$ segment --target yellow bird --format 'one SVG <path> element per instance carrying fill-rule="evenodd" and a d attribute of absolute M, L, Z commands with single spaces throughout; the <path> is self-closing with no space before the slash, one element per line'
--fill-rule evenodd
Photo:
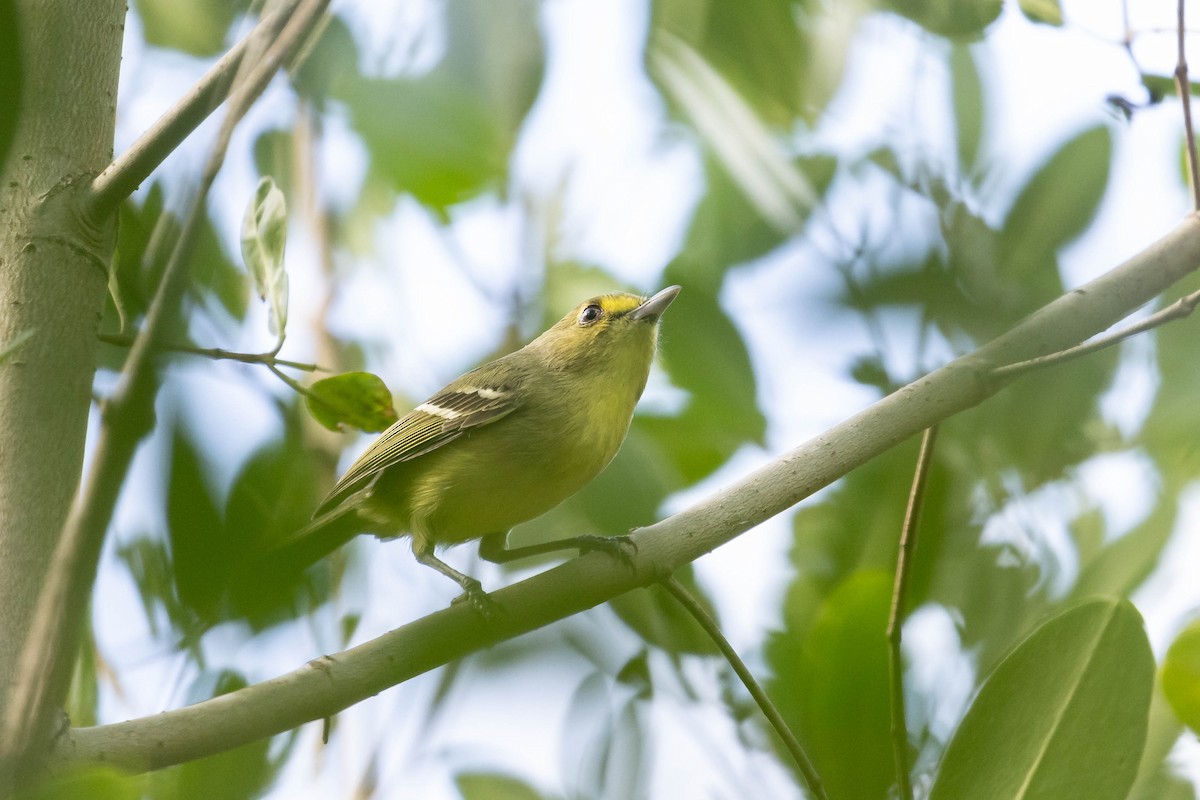
<path fill-rule="evenodd" d="M 312 522 L 271 550 L 305 551 L 307 564 L 336 548 L 357 533 L 371 532 L 383 539 L 411 534 L 415 558 L 456 581 L 476 607 L 486 612 L 489 600 L 478 581 L 447 565 L 436 556 L 433 548 L 481 538 L 480 554 L 489 561 L 500 562 L 566 548 L 594 546 L 600 537 L 579 537 L 514 549 L 504 547 L 508 530 L 546 512 L 585 486 L 612 460 L 626 436 L 636 404 L 645 386 L 656 349 L 659 318 L 681 290 L 673 285 L 647 299 L 624 293 L 606 294 L 585 301 L 525 347 L 462 375 L 392 425 L 352 464 L 317 509 Z"/>

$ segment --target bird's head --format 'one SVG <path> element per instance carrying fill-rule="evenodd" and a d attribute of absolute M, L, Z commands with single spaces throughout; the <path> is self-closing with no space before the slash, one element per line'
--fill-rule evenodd
<path fill-rule="evenodd" d="M 560 369 L 602 371 L 619 369 L 639 378 L 643 385 L 656 349 L 659 318 L 682 289 L 678 286 L 670 286 L 647 298 L 625 293 L 604 294 L 584 301 L 529 345 L 543 351 L 551 364 Z"/>

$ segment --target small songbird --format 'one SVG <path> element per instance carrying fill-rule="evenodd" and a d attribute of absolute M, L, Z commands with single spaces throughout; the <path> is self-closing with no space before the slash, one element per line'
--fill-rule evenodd
<path fill-rule="evenodd" d="M 371 532 L 383 539 L 410 534 L 416 559 L 456 581 L 475 606 L 485 611 L 490 601 L 478 582 L 437 558 L 433 548 L 481 538 L 480 555 L 497 563 L 530 555 L 595 544 L 597 537 L 580 537 L 507 550 L 504 544 L 509 529 L 548 511 L 585 486 L 612 460 L 626 436 L 636 404 L 645 387 L 656 348 L 659 318 L 681 290 L 673 285 L 646 299 L 625 293 L 606 294 L 585 301 L 525 347 L 462 375 L 393 424 L 352 464 L 317 509 L 311 523 L 271 548 L 306 552 L 309 564 L 359 533 Z"/>

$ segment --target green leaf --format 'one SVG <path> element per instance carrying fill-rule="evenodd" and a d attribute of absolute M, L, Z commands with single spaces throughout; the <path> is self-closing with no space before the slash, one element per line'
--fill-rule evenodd
<path fill-rule="evenodd" d="M 282 341 L 286 327 L 288 303 L 288 280 L 284 262 L 284 253 L 287 231 L 287 209 L 283 194 L 269 176 L 260 179 L 252 203 L 248 206 L 243 219 L 241 242 L 243 259 L 253 278 L 259 298 L 269 303 L 269 330 Z"/>
<path fill-rule="evenodd" d="M 203 617 L 209 616 L 215 609 L 222 587 L 226 585 L 231 556 L 226 547 L 228 535 L 209 480 L 202 467 L 203 455 L 182 427 L 176 427 L 173 433 L 167 503 L 167 517 L 172 567 L 179 599 Z"/>
<path fill-rule="evenodd" d="M 969 48 L 959 43 L 950 50 L 950 69 L 956 128 L 956 142 L 961 173 L 969 173 L 976 162 L 983 129 L 985 108 L 978 70 Z"/>
<path fill-rule="evenodd" d="M 773 638 L 767 648 L 768 663 L 774 676 L 767 688 L 791 728 L 801 737 L 831 798 L 884 798 L 893 781 L 889 724 L 887 646 L 884 634 L 890 602 L 892 577 L 882 570 L 858 571 L 841 583 L 821 604 L 806 635 L 795 629 Z"/>
<path fill-rule="evenodd" d="M 1060 0 L 1019 0 L 1019 6 L 1023 14 L 1029 19 L 1034 22 L 1058 27 L 1063 25 L 1063 17 Z"/>
<path fill-rule="evenodd" d="M 247 800 L 260 796 L 262 791 L 274 779 L 282 760 L 270 758 L 271 738 L 261 740 L 208 757 L 188 762 L 168 770 L 161 776 L 156 776 L 163 784 L 174 780 L 173 795 L 178 800 L 207 800 L 211 798 L 222 798 L 226 800 Z M 230 693 L 248 685 L 244 677 L 237 673 L 226 670 L 216 674 L 203 673 L 196 679 L 189 693 L 193 702 Z"/>
<path fill-rule="evenodd" d="M 1124 600 L 1095 600 L 1065 611 L 1042 625 L 1003 660 L 979 692 L 947 748 L 929 800 L 1012 800 L 1058 800 L 1066 796 L 1095 800 L 1123 800 L 1134 780 L 1145 740 L 1154 674 L 1154 661 L 1139 613 Z"/>
<path fill-rule="evenodd" d="M 933 33 L 953 39 L 975 39 L 981 36 L 986 28 L 999 17 L 1003 4 L 1002 0 L 885 0 L 884 6 L 912 20 Z"/>
<path fill-rule="evenodd" d="M 543 800 L 543 796 L 527 783 L 516 778 L 498 773 L 468 772 L 455 775 L 455 783 L 463 800 Z"/>
<path fill-rule="evenodd" d="M 1162 666 L 1162 684 L 1164 693 L 1177 717 L 1194 731 L 1200 731 L 1200 620 L 1196 620 L 1186 627 L 1176 638 L 1168 650 Z"/>
<path fill-rule="evenodd" d="M 1090 224 L 1101 202 L 1108 180 L 1113 145 L 1111 131 L 1103 125 L 1097 125 L 1082 132 L 1064 144 L 1032 177 L 1018 195 L 1003 225 L 1001 244 L 1001 270 L 1006 278 L 1017 283 L 1036 282 L 1040 292 L 1029 300 L 1032 305 L 1039 305 L 1062 291 L 1054 261 L 1058 250 L 1079 236 Z"/>
<path fill-rule="evenodd" d="M 381 379 L 373 374 L 365 372 L 349 372 L 320 380 L 308 387 L 305 397 L 306 406 L 314 419 L 329 430 L 340 431 L 343 424 L 368 432 L 381 432 L 397 420 L 391 393 Z"/>
<path fill-rule="evenodd" d="M 789 235 L 799 232 L 805 218 L 819 200 L 818 193 L 792 161 L 755 111 L 727 80 L 688 43 L 669 31 L 657 30 L 650 43 L 647 58 L 650 74 L 697 131 L 723 168 L 763 219 L 782 234 Z"/>
<path fill-rule="evenodd" d="M 143 34 L 147 43 L 155 46 L 176 49 L 195 56 L 213 56 L 225 49 L 227 33 L 237 14 L 246 9 L 247 3 L 242 0 L 136 0 L 135 7 L 141 20 Z"/>
<path fill-rule="evenodd" d="M 142 776 L 129 776 L 114 768 L 103 766 L 86 766 L 69 771 L 65 774 L 52 776 L 37 784 L 22 789 L 13 796 L 13 800 L 78 800 L 83 797 L 92 800 L 139 800 L 145 796 L 144 788 L 146 781 Z"/>

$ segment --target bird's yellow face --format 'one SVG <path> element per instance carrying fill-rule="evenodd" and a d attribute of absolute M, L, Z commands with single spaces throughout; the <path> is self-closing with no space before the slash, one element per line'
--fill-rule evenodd
<path fill-rule="evenodd" d="M 533 345 L 546 349 L 552 362 L 569 369 L 574 363 L 594 369 L 614 358 L 633 372 L 647 372 L 656 345 L 658 321 L 663 312 L 678 293 L 680 287 L 670 287 L 649 298 L 623 293 L 601 295 L 583 302 L 538 338 Z"/>

